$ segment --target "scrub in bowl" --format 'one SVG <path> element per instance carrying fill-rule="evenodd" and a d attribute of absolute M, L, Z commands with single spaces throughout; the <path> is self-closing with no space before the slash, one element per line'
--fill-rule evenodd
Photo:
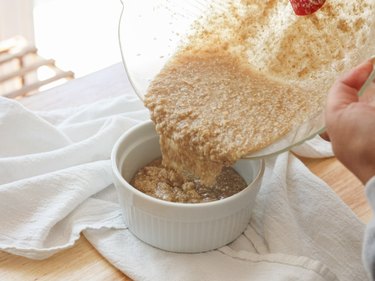
<path fill-rule="evenodd" d="M 214 183 L 209 186 L 202 184 L 200 180 L 194 177 L 184 176 L 172 169 L 164 166 L 162 163 L 162 158 L 153 161 L 138 171 L 131 181 L 131 185 L 135 187 L 139 190 L 153 197 L 173 202 L 188 203 L 196 203 L 207 202 L 224 199 L 239 192 L 248 186 L 246 182 L 232 167 L 224 167 Z"/>
<path fill-rule="evenodd" d="M 112 162 L 114 173 L 114 179 L 125 222 L 133 234 L 143 241 L 153 246 L 167 251 L 193 253 L 212 250 L 228 244 L 237 238 L 245 229 L 248 225 L 258 192 L 264 170 L 264 160 L 239 160 L 232 166 L 246 183 L 246 188 L 236 194 L 220 200 L 200 203 L 183 203 L 171 202 L 155 198 L 144 193 L 129 184 L 137 172 L 151 162 L 161 157 L 159 138 L 151 121 L 149 121 L 132 128 L 123 135 L 116 144 L 112 153 Z"/>

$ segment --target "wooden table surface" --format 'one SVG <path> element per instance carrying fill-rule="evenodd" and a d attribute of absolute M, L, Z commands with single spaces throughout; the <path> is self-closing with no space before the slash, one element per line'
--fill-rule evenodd
<path fill-rule="evenodd" d="M 106 261 L 89 243 L 82 235 L 74 247 L 59 253 L 46 260 L 36 261 L 1 252 L 0 253 L 0 281 L 35 280 L 43 281 L 58 280 L 131 280 Z M 102 99 L 117 96 L 132 91 L 123 67 L 120 63 L 84 77 L 76 79 L 57 87 L 19 101 L 27 107 L 34 110 L 49 110 L 81 105 Z M 364 187 L 349 171 L 334 158 L 327 159 L 301 159 L 314 173 L 325 181 L 365 224 L 371 218 L 371 212 L 364 195 Z"/>

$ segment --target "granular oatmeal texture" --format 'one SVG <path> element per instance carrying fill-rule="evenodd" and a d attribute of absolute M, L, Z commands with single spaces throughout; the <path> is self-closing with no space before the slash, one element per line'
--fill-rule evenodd
<path fill-rule="evenodd" d="M 209 52 L 182 52 L 175 56 L 152 83 L 144 103 L 152 111 L 152 118 L 156 125 L 156 129 L 159 134 L 164 164 L 173 168 L 182 173 L 191 173 L 198 176 L 206 183 L 212 183 L 224 165 L 229 166 L 241 157 L 265 146 L 289 131 L 293 126 L 301 122 L 310 114 L 318 109 L 319 103 L 312 97 L 306 98 L 309 94 L 296 87 L 290 86 L 279 81 L 270 79 L 245 65 L 237 58 L 224 51 L 218 50 Z"/>
<path fill-rule="evenodd" d="M 218 177 L 216 183 L 212 186 L 208 186 L 202 185 L 198 179 L 188 179 L 184 178 L 174 170 L 163 166 L 161 159 L 157 159 L 140 169 L 135 175 L 131 181 L 132 186 L 133 186 L 144 193 L 156 198 L 168 201 L 183 203 L 196 203 L 207 202 L 224 199 L 243 190 L 247 185 L 243 178 L 232 168 L 228 167 L 224 168 L 220 175 Z"/>
<path fill-rule="evenodd" d="M 186 175 L 195 175 L 207 184 L 212 183 L 223 167 L 231 165 L 239 158 L 268 146 L 324 108 L 325 94 L 339 73 L 352 67 L 375 51 L 374 33 L 375 27 L 375 2 L 371 0 L 330 0 L 318 12 L 306 17 L 296 17 L 287 0 L 231 0 L 226 9 L 215 11 L 203 20 L 196 22 L 195 31 L 151 83 L 145 98 L 145 104 L 151 111 L 151 116 L 160 137 L 164 165 L 171 167 Z"/>

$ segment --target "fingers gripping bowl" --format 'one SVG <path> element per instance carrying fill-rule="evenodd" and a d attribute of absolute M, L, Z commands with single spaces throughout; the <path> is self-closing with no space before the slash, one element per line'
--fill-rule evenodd
<path fill-rule="evenodd" d="M 207 181 L 212 178 L 204 176 L 206 171 L 220 170 L 217 162 L 230 165 L 240 158 L 256 159 L 282 152 L 316 135 L 324 126 L 324 109 L 325 94 L 338 74 L 347 71 L 374 52 L 375 6 L 373 0 L 332 0 L 317 13 L 310 17 L 296 17 L 288 1 L 220 1 L 212 0 L 176 1 L 164 0 L 148 1 L 126 1 L 120 23 L 119 36 L 124 65 L 135 91 L 151 112 L 151 117 L 157 125 L 163 152 L 163 160 L 166 164 L 175 162 L 174 168 L 192 172 Z M 242 231 L 231 233 L 234 228 L 240 230 L 247 225 L 240 217 L 250 213 L 251 209 L 242 208 L 240 202 L 250 189 L 253 193 L 244 206 L 253 201 L 257 192 L 253 187 L 221 201 L 196 205 L 162 202 L 129 188 L 128 182 L 137 169 L 160 156 L 158 142 L 152 143 L 148 134 L 143 132 L 145 139 L 118 145 L 113 166 L 117 169 L 117 184 L 124 210 L 124 215 L 131 231 L 143 240 L 162 249 L 190 252 L 209 250 L 228 242 Z M 247 179 L 251 186 L 257 186 L 258 175 L 249 163 L 240 161 L 235 164 L 237 169 L 251 170 L 256 179 Z M 200 245 L 192 249 L 190 243 Z M 137 153 L 130 152 L 140 146 Z M 212 164 L 207 170 L 207 162 Z M 213 161 L 197 161 L 204 159 Z"/>
<path fill-rule="evenodd" d="M 136 172 L 145 165 L 161 156 L 158 136 L 151 121 L 148 121 L 137 126 L 126 132 L 117 142 L 112 152 L 112 165 L 114 173 L 114 180 L 122 210 L 124 220 L 131 232 L 141 240 L 153 246 L 167 251 L 192 253 L 212 250 L 228 244 L 237 238 L 245 229 L 249 222 L 251 214 L 260 186 L 262 176 L 264 172 L 264 160 L 240 160 L 233 167 L 244 179 L 248 185 L 244 190 L 225 199 L 206 203 L 177 203 L 160 200 L 147 195 L 133 187 L 129 183 Z"/>

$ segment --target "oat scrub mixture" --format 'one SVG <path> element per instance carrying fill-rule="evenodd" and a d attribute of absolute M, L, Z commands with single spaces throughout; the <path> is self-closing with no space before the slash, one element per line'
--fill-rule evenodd
<path fill-rule="evenodd" d="M 200 180 L 192 178 L 188 179 L 182 176 L 173 169 L 168 168 L 162 165 L 161 159 L 157 159 L 140 169 L 134 176 L 131 182 L 132 185 L 144 193 L 156 198 L 172 202 L 187 203 L 196 203 L 207 202 L 224 199 L 237 193 L 244 189 L 247 185 L 244 179 L 231 167 L 224 167 L 222 171 L 217 178 L 216 182 L 211 186 L 206 186 L 201 183 Z"/>
<path fill-rule="evenodd" d="M 316 13 L 305 17 L 296 17 L 286 0 L 243 0 L 225 2 L 227 6 L 223 9 L 213 10 L 211 14 L 194 26 L 195 32 L 190 36 L 185 44 L 169 61 L 151 84 L 145 99 L 145 105 L 149 108 L 160 139 L 163 157 L 163 164 L 187 176 L 195 175 L 201 179 L 203 183 L 212 184 L 224 166 L 232 165 L 238 159 L 250 153 L 268 146 L 322 110 L 324 106 L 325 94 L 338 74 L 354 66 L 374 51 L 375 46 L 373 33 L 375 29 L 375 4 L 373 0 L 335 0 L 327 1 L 323 8 Z"/>

